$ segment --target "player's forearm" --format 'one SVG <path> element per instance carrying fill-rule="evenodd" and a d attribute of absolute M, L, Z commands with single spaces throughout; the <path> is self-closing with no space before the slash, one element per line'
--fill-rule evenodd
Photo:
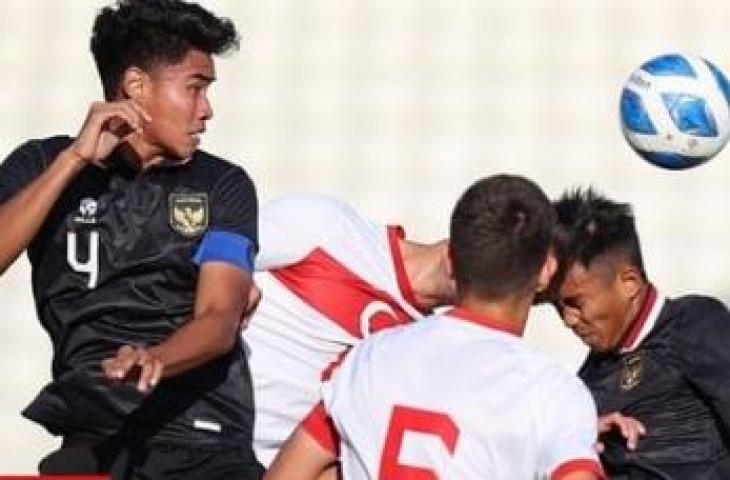
<path fill-rule="evenodd" d="M 230 351 L 234 345 L 239 334 L 240 315 L 211 311 L 200 314 L 195 317 L 165 341 L 149 349 L 150 354 L 160 359 L 164 367 L 162 374 L 163 378 L 174 376 L 204 364 Z"/>
<path fill-rule="evenodd" d="M 304 480 L 318 480 L 336 477 L 338 471 L 332 470 L 337 459 L 334 454 L 321 446 L 301 425 L 292 434 L 281 449 L 264 477 L 264 480 L 287 480 L 293 478 Z"/>
<path fill-rule="evenodd" d="M 66 150 L 61 152 L 56 159 L 43 174 L 18 192 L 11 199 L 0 205 L 0 238 L 0 273 L 5 271 L 28 245 L 37 233 L 59 197 L 68 184 L 85 165 L 86 161 Z"/>

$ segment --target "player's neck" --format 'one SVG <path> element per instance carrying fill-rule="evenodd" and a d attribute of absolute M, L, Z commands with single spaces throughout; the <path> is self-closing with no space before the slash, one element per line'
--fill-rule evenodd
<path fill-rule="evenodd" d="M 420 306 L 431 309 L 437 306 L 453 303 L 454 293 L 453 282 L 449 276 L 448 261 L 448 248 L 446 240 L 431 244 L 423 244 L 401 239 L 399 243 L 405 270 L 415 298 Z"/>
<path fill-rule="evenodd" d="M 624 323 L 619 340 L 622 341 L 627 337 L 630 331 L 638 320 L 639 314 L 642 310 L 647 299 L 650 289 L 650 282 L 643 282 L 634 298 L 629 301 L 627 306 L 626 313 L 624 317 Z"/>
<path fill-rule="evenodd" d="M 120 148 L 122 154 L 128 163 L 136 169 L 141 171 L 161 162 L 165 158 L 162 152 L 156 147 L 150 144 L 138 135 L 132 135 Z"/>
<path fill-rule="evenodd" d="M 517 332 L 522 335 L 525 329 L 529 311 L 532 303 L 531 298 L 513 297 L 496 301 L 488 301 L 473 295 L 467 294 L 458 300 L 457 306 L 468 310 L 479 316 L 489 319 L 490 324 L 494 324 L 503 325 L 506 329 Z"/>

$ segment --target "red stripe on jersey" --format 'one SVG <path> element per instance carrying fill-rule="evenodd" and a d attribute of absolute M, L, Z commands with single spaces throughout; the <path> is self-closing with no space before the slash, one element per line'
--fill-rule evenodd
<path fill-rule="evenodd" d="M 322 249 L 318 247 L 300 262 L 283 268 L 270 271 L 273 276 L 300 299 L 329 319 L 336 323 L 354 337 L 361 338 L 376 331 L 412 321 L 411 316 L 402 309 L 397 301 L 387 292 L 373 286 L 351 271 Z"/>
<path fill-rule="evenodd" d="M 339 436 L 331 419 L 326 413 L 323 402 L 321 400 L 301 422 L 300 426 L 308 433 L 326 450 L 336 456 L 339 456 Z"/>
<path fill-rule="evenodd" d="M 560 480 L 573 473 L 578 472 L 590 472 L 595 474 L 597 479 L 603 480 L 607 478 L 605 473 L 600 463 L 593 459 L 574 459 L 563 463 L 556 468 L 550 476 L 550 480 Z"/>
<path fill-rule="evenodd" d="M 517 336 L 522 336 L 521 325 L 509 323 L 502 323 L 496 321 L 490 317 L 478 313 L 463 307 L 456 307 L 445 312 L 444 315 L 455 318 L 471 322 L 482 326 L 487 327 L 507 333 Z"/>
<path fill-rule="evenodd" d="M 345 350 L 339 353 L 336 359 L 331 362 L 323 371 L 321 374 L 320 380 L 324 382 L 330 380 L 333 373 L 335 369 L 339 367 L 352 347 L 348 346 Z"/>
<path fill-rule="evenodd" d="M 640 309 L 623 339 L 620 343 L 622 348 L 631 348 L 639 335 L 650 314 L 652 308 L 657 298 L 657 292 L 655 287 L 651 283 L 650 285 L 643 303 Z"/>

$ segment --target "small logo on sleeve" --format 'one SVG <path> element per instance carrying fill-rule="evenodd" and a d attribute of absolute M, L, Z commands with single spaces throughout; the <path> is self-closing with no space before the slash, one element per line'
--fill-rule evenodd
<path fill-rule="evenodd" d="M 172 193 L 169 197 L 169 205 L 170 225 L 174 230 L 183 235 L 189 237 L 200 235 L 208 227 L 208 196 L 204 193 Z"/>

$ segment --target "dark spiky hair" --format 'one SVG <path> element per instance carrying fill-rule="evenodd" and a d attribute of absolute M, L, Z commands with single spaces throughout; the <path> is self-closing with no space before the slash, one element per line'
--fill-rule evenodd
<path fill-rule="evenodd" d="M 178 0 L 118 0 L 115 5 L 103 8 L 97 16 L 92 30 L 91 49 L 103 84 L 105 97 L 109 100 L 114 98 L 125 70 L 131 66 L 136 66 L 146 71 L 156 66 L 177 64 L 193 48 L 208 54 L 218 55 L 238 46 L 238 34 L 231 20 L 217 17 L 197 4 Z"/>
<path fill-rule="evenodd" d="M 595 260 L 606 258 L 612 255 L 619 255 L 639 270 L 643 278 L 646 279 L 638 234 L 632 209 L 628 203 L 620 203 L 610 200 L 590 187 L 586 189 L 576 188 L 566 192 L 554 205 L 557 215 L 557 227 L 555 237 L 555 248 L 560 266 L 559 274 L 555 280 L 561 281 L 566 271 L 576 261 L 586 268 L 590 268 Z"/>

